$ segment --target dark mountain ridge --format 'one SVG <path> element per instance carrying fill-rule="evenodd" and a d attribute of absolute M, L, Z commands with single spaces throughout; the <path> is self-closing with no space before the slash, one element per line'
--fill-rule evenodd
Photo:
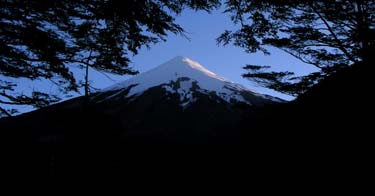
<path fill-rule="evenodd" d="M 11 175 L 30 172 L 35 175 L 54 174 L 66 176 L 73 175 L 95 176 L 103 174 L 112 176 L 131 173 L 131 168 L 142 168 L 143 172 L 155 172 L 161 168 L 168 169 L 179 167 L 200 169 L 215 168 L 214 165 L 236 168 L 242 162 L 241 172 L 255 161 L 265 167 L 280 169 L 280 160 L 289 159 L 318 164 L 319 160 L 329 160 L 346 157 L 358 157 L 360 161 L 367 156 L 362 156 L 371 149 L 372 105 L 372 97 L 370 93 L 364 97 L 363 93 L 370 91 L 372 86 L 371 63 L 359 63 L 335 73 L 317 85 L 310 91 L 293 102 L 256 107 L 241 103 L 231 104 L 222 99 L 216 100 L 206 94 L 200 100 L 189 106 L 193 109 L 184 110 L 177 94 L 168 96 L 160 86 L 148 90 L 131 106 L 124 102 L 103 102 L 82 108 L 83 98 L 78 98 L 14 118 L 0 119 L 3 144 L 8 144 L 7 148 L 11 158 L 7 158 L 16 169 L 11 171 Z M 191 137 L 191 132 L 183 134 L 171 141 L 165 138 L 173 138 L 174 132 L 163 132 L 162 137 L 152 134 L 148 137 L 133 136 L 131 142 L 125 133 L 117 128 L 127 124 L 110 115 L 111 111 L 102 110 L 108 105 L 115 104 L 116 114 L 134 113 L 131 123 L 147 130 L 152 124 L 143 124 L 136 120 L 140 117 L 147 119 L 166 119 L 171 125 L 188 130 L 196 126 L 200 127 L 200 122 L 213 118 L 210 114 L 223 114 L 222 118 L 216 117 L 216 123 L 224 118 L 228 120 L 206 132 L 209 137 Z M 163 146 L 153 147 L 142 145 L 123 145 L 132 144 L 182 144 L 186 143 L 217 144 L 243 144 L 237 147 L 223 146 L 181 146 L 177 147 Z M 177 121 L 178 115 L 185 120 L 191 116 L 200 115 L 197 121 Z M 33 118 L 45 120 L 43 126 L 37 126 L 42 121 L 33 121 Z M 94 100 L 102 100 L 102 97 L 98 95 Z M 337 164 L 328 166 L 334 169 Z M 206 164 L 197 166 L 197 162 Z M 342 170 L 334 172 L 339 175 Z M 40 128 L 32 130 L 32 126 Z"/>
<path fill-rule="evenodd" d="M 268 105 L 283 102 L 281 99 L 256 93 L 221 77 L 209 71 L 195 61 L 182 57 L 178 57 L 150 71 L 91 95 L 88 99 L 80 97 L 33 112 L 21 115 L 17 117 L 2 120 L 2 127 L 15 138 L 21 138 L 33 143 L 55 143 L 59 144 L 89 142 L 116 142 L 128 144 L 196 144 L 227 143 L 238 144 L 240 140 L 240 132 L 238 127 L 245 112 L 251 115 L 255 109 Z"/>

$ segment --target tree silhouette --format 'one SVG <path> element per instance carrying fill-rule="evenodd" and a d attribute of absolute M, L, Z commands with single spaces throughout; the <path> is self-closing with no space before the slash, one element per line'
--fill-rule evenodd
<path fill-rule="evenodd" d="M 232 43 L 237 46 L 244 48 L 248 53 L 254 53 L 260 51 L 267 55 L 268 53 L 266 46 L 276 47 L 305 63 L 318 67 L 321 71 L 300 77 L 295 77 L 293 72 L 271 72 L 265 71 L 270 66 L 258 65 L 248 65 L 243 67 L 250 72 L 243 75 L 243 76 L 264 86 L 285 93 L 296 96 L 305 92 L 320 80 L 342 68 L 369 58 L 371 45 L 374 45 L 375 36 L 375 1 L 369 0 L 333 0 L 303 1 L 282 0 L 276 1 L 268 0 L 264 1 L 248 0 L 228 0 L 226 12 L 232 13 L 232 20 L 241 26 L 238 31 L 226 31 L 217 39 L 219 43 L 227 44 Z"/>
<path fill-rule="evenodd" d="M 0 115 L 11 115 L 15 110 L 7 109 L 1 105 L 31 105 L 39 107 L 58 101 L 59 97 L 36 91 L 29 95 L 16 92 L 17 83 L 13 79 L 19 80 L 23 78 L 32 80 L 41 79 L 49 80 L 58 86 L 62 92 L 77 91 L 80 87 L 70 68 L 76 66 L 85 69 L 86 75 L 84 85 L 85 95 L 89 95 L 89 81 L 88 72 L 89 68 L 104 72 L 119 74 L 133 74 L 137 73 L 129 67 L 129 55 L 135 55 L 142 45 L 148 47 L 153 43 L 165 40 L 168 32 L 183 34 L 183 28 L 174 22 L 173 14 L 177 14 L 187 7 L 197 10 L 208 10 L 220 4 L 218 0 L 185 0 L 181 1 L 173 0 L 131 0 L 127 1 L 105 0 L 78 0 L 74 1 L 62 0 L 52 0 L 48 1 L 36 0 L 23 1 L 13 0 L 0 0 L 0 73 L 1 77 L 0 82 Z"/>

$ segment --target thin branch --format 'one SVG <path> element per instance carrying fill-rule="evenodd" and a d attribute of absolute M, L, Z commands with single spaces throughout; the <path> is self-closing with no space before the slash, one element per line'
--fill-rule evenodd
<path fill-rule="evenodd" d="M 91 49 L 88 57 L 86 61 L 85 74 L 85 96 L 86 98 L 89 94 L 89 71 L 90 63 L 89 65 L 91 58 L 92 54 L 92 50 Z"/>
<path fill-rule="evenodd" d="M 7 99 L 12 101 L 17 100 L 12 96 L 8 95 L 4 92 L 0 92 L 0 96 L 7 98 Z"/>
<path fill-rule="evenodd" d="M 311 62 L 302 58 L 302 57 L 292 53 L 292 52 L 289 51 L 283 48 L 280 48 L 280 49 L 294 57 L 301 61 L 301 62 L 312 65 L 318 68 L 322 69 L 323 67 L 316 63 Z"/>
<path fill-rule="evenodd" d="M 236 1 L 236 5 L 235 6 L 238 11 L 237 16 L 240 18 L 238 18 L 241 25 L 242 26 L 244 26 L 243 15 L 242 10 L 240 4 L 241 1 Z"/>
<path fill-rule="evenodd" d="M 28 105 L 32 104 L 32 101 L 27 101 L 18 99 L 12 96 L 8 95 L 4 93 L 0 93 L 0 96 L 7 98 L 10 101 L 6 101 L 0 100 L 0 103 L 10 105 Z M 27 98 L 31 98 L 29 97 L 24 97 Z"/>
<path fill-rule="evenodd" d="M 342 44 L 340 40 L 338 38 L 331 26 L 330 26 L 328 22 L 314 6 L 313 4 L 312 7 L 313 10 L 319 17 L 323 22 L 327 28 L 330 33 L 333 37 L 335 41 L 338 45 L 338 47 L 348 58 L 350 60 L 355 63 L 358 61 L 353 57 L 350 54 Z"/>
<path fill-rule="evenodd" d="M 87 65 L 89 64 L 85 61 L 76 60 L 72 59 L 61 59 L 59 60 L 66 61 L 73 63 L 78 63 L 86 65 Z M 41 62 L 44 60 L 39 59 L 35 59 L 26 57 L 22 57 L 22 59 L 26 61 L 37 62 Z"/>
<path fill-rule="evenodd" d="M 105 76 L 105 77 L 113 82 L 117 82 L 117 81 L 113 79 L 105 73 L 101 71 L 97 70 L 96 69 L 97 72 Z M 95 70 L 95 69 L 94 68 L 94 70 Z"/>
<path fill-rule="evenodd" d="M 0 112 L 4 113 L 6 116 L 11 117 L 12 115 L 6 110 L 1 107 L 0 108 Z"/>
<path fill-rule="evenodd" d="M 332 45 L 328 44 L 304 44 L 303 47 L 332 47 Z"/>
<path fill-rule="evenodd" d="M 19 103 L 15 102 L 11 102 L 0 100 L 1 105 L 2 104 L 11 105 L 28 105 L 25 103 L 20 103 L 22 102 Z"/>
<path fill-rule="evenodd" d="M 353 31 L 357 30 L 356 29 L 356 27 L 351 25 L 352 24 L 347 23 L 343 21 L 342 21 L 338 24 L 340 24 L 344 27 L 346 27 Z"/>

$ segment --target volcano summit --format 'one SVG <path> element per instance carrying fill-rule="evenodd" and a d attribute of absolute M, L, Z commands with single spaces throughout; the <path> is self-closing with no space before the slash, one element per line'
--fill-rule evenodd
<path fill-rule="evenodd" d="M 247 128 L 251 128 L 251 119 L 255 119 L 258 109 L 268 105 L 283 102 L 281 99 L 267 95 L 257 93 L 239 84 L 234 83 L 208 70 L 197 62 L 185 57 L 177 57 L 151 70 L 92 94 L 88 98 L 80 97 L 12 118 L 2 120 L 1 125 L 8 130 L 18 130 L 13 132 L 28 136 L 28 140 L 37 143 L 58 143 L 92 141 L 103 143 L 119 143 L 123 144 L 142 143 L 207 143 L 238 142 L 240 135 L 239 126 L 245 123 Z"/>
<path fill-rule="evenodd" d="M 107 94 L 109 92 L 113 92 L 111 96 L 106 96 L 104 100 L 120 98 L 119 95 L 123 96 L 126 91 L 126 97 L 136 97 L 142 94 L 152 88 L 158 87 L 165 91 L 166 94 L 176 94 L 180 99 L 180 104 L 185 107 L 197 101 L 198 94 L 209 96 L 218 100 L 215 101 L 230 103 L 241 102 L 250 105 L 258 106 L 272 102 L 282 102 L 282 100 L 274 97 L 257 93 L 239 84 L 233 83 L 233 82 L 215 74 L 204 67 L 197 62 L 185 57 L 175 57 L 169 61 L 147 72 L 141 74 L 123 82 L 114 85 L 99 92 L 97 95 Z"/>

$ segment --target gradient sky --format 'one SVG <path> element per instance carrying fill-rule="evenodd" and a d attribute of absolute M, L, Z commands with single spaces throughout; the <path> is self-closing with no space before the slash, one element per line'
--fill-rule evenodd
<path fill-rule="evenodd" d="M 138 55 L 131 57 L 132 62 L 131 66 L 136 70 L 143 72 L 147 71 L 177 56 L 184 56 L 196 61 L 216 74 L 243 85 L 258 92 L 280 97 L 290 101 L 293 97 L 281 94 L 271 90 L 262 88 L 240 76 L 246 71 L 241 68 L 247 64 L 271 65 L 273 69 L 278 71 L 285 70 L 294 71 L 299 75 L 303 75 L 317 70 L 315 67 L 304 64 L 291 56 L 275 48 L 269 48 L 271 55 L 265 57 L 262 53 L 252 54 L 245 53 L 243 49 L 230 45 L 224 46 L 216 44 L 216 38 L 226 30 L 232 30 L 236 29 L 228 14 L 224 14 L 222 9 L 209 13 L 201 11 L 197 12 L 190 10 L 186 10 L 180 15 L 176 17 L 176 22 L 184 28 L 189 39 L 179 35 L 170 34 L 167 38 L 167 41 L 152 45 L 150 49 L 144 48 L 140 50 Z M 107 87 L 131 77 L 132 76 L 116 76 L 109 74 L 105 75 L 94 70 L 90 70 L 90 81 L 93 86 L 100 89 Z M 53 88 L 53 84 L 44 83 L 43 81 L 36 81 L 9 79 L 12 81 L 18 82 L 20 91 L 29 92 L 33 89 L 43 89 L 44 92 L 56 93 L 64 96 Z M 74 72 L 78 79 L 84 79 L 83 70 L 75 69 Z M 31 106 L 19 106 L 18 109 L 23 113 L 34 109 Z M 78 94 L 73 95 L 78 97 Z M 110 76 L 110 80 L 107 76 Z"/>
<path fill-rule="evenodd" d="M 263 53 L 251 54 L 245 53 L 243 49 L 231 45 L 223 46 L 217 44 L 216 39 L 226 29 L 236 29 L 228 14 L 223 13 L 223 8 L 212 13 L 202 12 L 197 12 L 190 10 L 186 10 L 176 18 L 176 22 L 182 26 L 187 33 L 188 39 L 178 35 L 170 34 L 165 42 L 161 42 L 153 46 L 149 49 L 143 47 L 139 52 L 139 54 L 131 58 L 133 68 L 141 72 L 149 70 L 177 56 L 184 56 L 196 61 L 208 69 L 217 74 L 259 92 L 277 96 L 289 100 L 293 98 L 267 89 L 261 88 L 240 76 L 246 71 L 241 68 L 247 64 L 271 65 L 276 70 L 289 70 L 294 71 L 298 74 L 306 74 L 316 70 L 314 66 L 306 65 L 282 51 L 275 48 L 270 48 L 271 56 L 264 56 Z M 129 78 L 129 76 L 111 76 L 113 81 L 108 79 L 101 74 L 92 72 L 91 79 L 95 87 L 103 88 Z"/>

